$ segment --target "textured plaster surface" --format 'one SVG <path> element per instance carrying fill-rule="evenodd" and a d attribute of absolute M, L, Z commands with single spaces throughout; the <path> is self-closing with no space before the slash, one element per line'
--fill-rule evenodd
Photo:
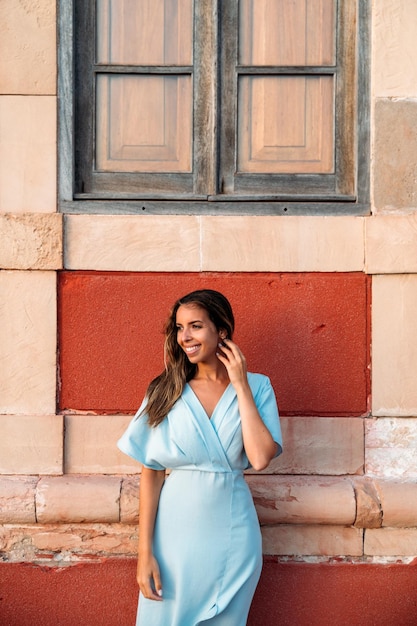
<path fill-rule="evenodd" d="M 60 369 L 62 385 L 60 399 L 60 409 L 94 413 L 135 412 L 141 403 L 147 385 L 163 368 L 163 328 L 171 304 L 187 292 L 203 287 L 221 290 L 232 302 L 236 319 L 236 339 L 245 353 L 250 371 L 263 372 L 271 377 L 281 413 L 298 415 L 359 416 L 368 411 L 369 373 L 369 280 L 361 273 L 296 273 L 286 274 L 234 273 L 229 274 L 64 272 L 60 277 L 59 297 Z"/>
<path fill-rule="evenodd" d="M 272 558 L 266 558 L 248 619 L 248 626 L 275 626 L 279 624 L 302 626 L 353 626 L 412 626 L 415 614 L 415 566 L 403 564 L 390 566 L 333 562 L 327 563 L 278 563 Z M 111 559 L 79 564 L 75 567 L 38 567 L 19 563 L 3 564 L 0 570 L 0 582 L 3 600 L 2 614 L 5 624 L 24 626 L 47 626 L 87 624 L 91 626 L 123 626 L 134 624 L 137 607 L 136 559 Z M 270 591 L 279 589 L 279 594 Z"/>

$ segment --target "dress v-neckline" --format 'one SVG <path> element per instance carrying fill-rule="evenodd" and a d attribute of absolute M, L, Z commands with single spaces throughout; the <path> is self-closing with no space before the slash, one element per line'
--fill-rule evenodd
<path fill-rule="evenodd" d="M 231 386 L 230 381 L 223 391 L 216 404 L 210 416 L 204 407 L 197 394 L 188 381 L 186 384 L 191 391 L 194 397 L 197 401 L 201 409 L 208 420 L 211 421 L 227 392 Z"/>

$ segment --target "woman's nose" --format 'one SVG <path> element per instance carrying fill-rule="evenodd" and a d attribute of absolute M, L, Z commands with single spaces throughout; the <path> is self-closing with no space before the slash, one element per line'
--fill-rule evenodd
<path fill-rule="evenodd" d="M 184 341 L 185 341 L 191 338 L 191 334 L 189 329 L 185 328 L 182 335 Z"/>

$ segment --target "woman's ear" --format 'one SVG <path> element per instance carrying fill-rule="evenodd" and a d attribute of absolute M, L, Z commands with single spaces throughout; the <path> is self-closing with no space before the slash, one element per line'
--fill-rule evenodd
<path fill-rule="evenodd" d="M 227 338 L 227 333 L 223 328 L 221 331 L 220 329 L 219 335 L 222 340 L 225 340 L 223 339 Z"/>

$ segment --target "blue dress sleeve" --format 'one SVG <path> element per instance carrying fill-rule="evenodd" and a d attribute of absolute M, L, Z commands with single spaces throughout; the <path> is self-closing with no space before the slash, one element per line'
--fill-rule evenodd
<path fill-rule="evenodd" d="M 134 417 L 129 424 L 126 430 L 117 443 L 118 448 L 124 453 L 139 462 L 146 467 L 156 470 L 163 470 L 166 468 L 153 458 L 152 451 L 154 448 L 153 441 L 158 435 L 157 429 L 150 427 L 148 421 L 146 413 L 141 413 L 146 404 L 146 398 Z"/>
<path fill-rule="evenodd" d="M 261 383 L 257 388 L 254 394 L 254 400 L 260 415 L 264 423 L 270 432 L 273 439 L 278 445 L 277 451 L 275 457 L 279 456 L 282 452 L 283 448 L 281 428 L 277 403 L 274 391 L 270 380 L 267 376 L 261 375 L 260 377 Z"/>

